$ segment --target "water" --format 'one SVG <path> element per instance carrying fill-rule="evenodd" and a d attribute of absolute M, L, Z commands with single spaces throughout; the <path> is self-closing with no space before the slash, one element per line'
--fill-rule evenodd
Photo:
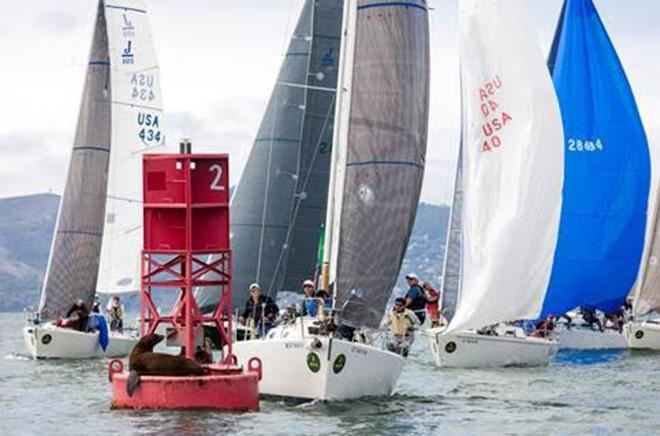
<path fill-rule="evenodd" d="M 161 412 L 111 411 L 106 360 L 96 360 L 72 362 L 33 361 L 25 357 L 20 329 L 24 320 L 20 314 L 0 314 L 0 434 L 166 434 L 189 435 L 226 433 L 264 435 L 294 434 L 305 435 L 361 434 L 368 435 L 393 434 L 471 434 L 596 433 L 657 434 L 660 430 L 660 354 L 627 351 L 561 353 L 553 364 L 546 368 L 474 370 L 440 370 L 432 365 L 425 338 L 419 338 L 394 396 L 333 403 L 299 403 L 276 401 L 262 401 L 259 413 L 231 414 L 212 412 Z"/>

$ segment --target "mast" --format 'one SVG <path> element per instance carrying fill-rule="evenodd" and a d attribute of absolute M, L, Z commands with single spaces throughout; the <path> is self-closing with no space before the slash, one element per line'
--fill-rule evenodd
<path fill-rule="evenodd" d="M 336 261 L 339 229 L 348 140 L 352 86 L 353 63 L 355 47 L 355 40 L 357 5 L 357 0 L 344 0 L 343 27 L 340 55 L 337 94 L 335 108 L 335 117 L 329 189 L 326 213 L 322 271 L 321 288 L 328 290 L 336 275 Z M 333 287 L 333 301 L 336 301 L 336 287 Z"/>

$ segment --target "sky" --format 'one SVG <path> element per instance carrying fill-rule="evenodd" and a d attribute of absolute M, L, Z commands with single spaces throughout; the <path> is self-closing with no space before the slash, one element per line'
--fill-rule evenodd
<path fill-rule="evenodd" d="M 192 138 L 194 152 L 226 152 L 230 154 L 232 185 L 237 182 L 252 144 L 303 0 L 150 0 L 152 29 L 160 65 L 168 139 L 176 143 L 182 137 Z M 5 53 L 0 63 L 0 150 L 0 198 L 33 193 L 62 191 L 76 125 L 97 0 L 25 0 L 4 8 L 0 20 L 0 52 Z M 458 142 L 460 119 L 456 0 L 429 0 L 431 33 L 431 106 L 427 164 L 421 201 L 436 203 L 450 203 Z M 594 0 L 627 72 L 646 128 L 654 161 L 660 162 L 660 28 L 660 0 Z M 525 3 L 541 49 L 548 52 L 563 0 L 507 0 L 514 4 Z"/>

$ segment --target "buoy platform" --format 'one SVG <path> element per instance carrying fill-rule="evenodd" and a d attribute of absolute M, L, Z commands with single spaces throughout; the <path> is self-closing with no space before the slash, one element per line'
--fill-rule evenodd
<path fill-rule="evenodd" d="M 204 336 L 204 326 L 213 326 L 224 347 L 220 361 L 201 365 L 206 374 L 173 376 L 167 375 L 141 375 L 137 386 L 130 397 L 127 391 L 129 372 L 121 360 L 111 360 L 109 370 L 112 395 L 111 405 L 112 409 L 212 409 L 235 412 L 259 410 L 258 384 L 262 372 L 261 361 L 252 358 L 245 369 L 236 365 L 236 358 L 232 352 L 232 271 L 229 229 L 229 168 L 227 155 L 205 154 L 191 154 L 190 142 L 182 142 L 181 154 L 143 154 L 143 200 L 144 216 L 141 273 L 141 336 L 155 333 L 157 328 L 167 326 L 168 346 L 179 346 L 187 359 L 196 361 L 196 354 L 201 352 L 207 356 L 206 361 L 212 360 L 211 351 Z M 212 313 L 202 313 L 196 301 L 194 291 L 206 288 L 220 295 L 218 303 Z M 153 289 L 178 292 L 176 301 L 169 314 L 161 314 L 152 297 Z"/>
<path fill-rule="evenodd" d="M 126 386 L 129 373 L 125 371 L 119 360 L 113 360 L 110 365 L 110 379 L 112 386 L 112 409 L 213 409 L 234 412 L 255 411 L 259 409 L 259 401 L 258 382 L 261 372 L 261 366 L 254 367 L 245 371 L 241 368 L 236 366 L 228 367 L 217 365 L 208 365 L 209 375 L 199 376 L 174 377 L 160 376 L 140 376 L 140 384 L 132 396 L 128 396 Z"/>

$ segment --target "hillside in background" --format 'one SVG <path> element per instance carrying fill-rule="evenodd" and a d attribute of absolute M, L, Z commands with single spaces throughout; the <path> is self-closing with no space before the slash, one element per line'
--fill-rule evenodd
<path fill-rule="evenodd" d="M 58 196 L 50 194 L 40 194 L 28 196 L 0 199 L 0 311 L 12 311 L 21 310 L 26 307 L 37 305 L 50 247 L 52 234 L 55 222 L 59 200 Z"/>
<path fill-rule="evenodd" d="M 36 308 L 50 248 L 51 239 L 56 217 L 59 197 L 50 193 L 29 196 L 0 199 L 0 311 L 20 311 L 27 307 Z M 449 207 L 421 203 L 413 232 L 394 295 L 398 295 L 404 292 L 406 287 L 403 277 L 407 272 L 415 272 L 424 280 L 429 280 L 438 287 L 442 269 L 442 258 Z M 139 300 L 135 297 L 126 302 L 131 306 L 137 306 Z"/>

